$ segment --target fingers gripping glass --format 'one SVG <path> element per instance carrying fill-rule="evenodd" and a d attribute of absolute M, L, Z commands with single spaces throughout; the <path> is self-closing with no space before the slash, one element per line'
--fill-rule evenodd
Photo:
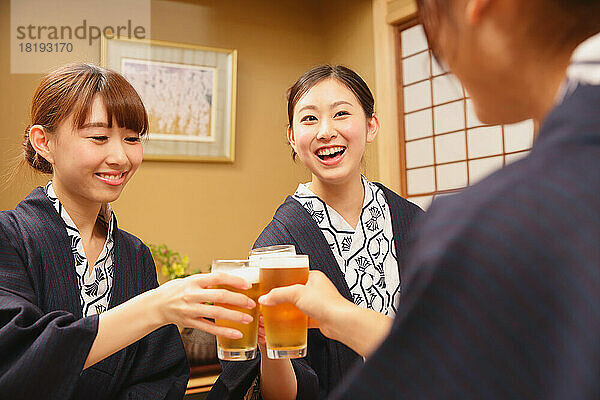
<path fill-rule="evenodd" d="M 290 303 L 284 303 L 274 306 L 262 306 L 265 330 L 267 352 L 267 356 L 272 359 L 289 358 L 298 358 L 306 356 L 307 336 L 308 317 L 294 305 Z M 306 284 L 309 272 L 309 260 L 307 255 L 297 255 L 286 254 L 276 257 L 264 257 L 259 260 L 261 289 L 265 294 L 274 288 L 298 284 Z"/>
<path fill-rule="evenodd" d="M 252 309 L 248 309 L 230 305 L 215 303 L 218 305 L 233 310 L 242 312 L 253 316 L 253 321 L 247 324 L 239 322 L 234 322 L 229 320 L 215 319 L 215 323 L 220 326 L 232 328 L 241 332 L 243 336 L 239 339 L 232 339 L 220 336 L 217 336 L 217 348 L 218 358 L 222 360 L 235 361 L 241 361 L 255 359 L 257 352 L 257 339 L 259 314 L 258 307 Z M 212 272 L 222 272 L 241 277 L 253 285 L 250 289 L 244 290 L 221 285 L 217 287 L 225 289 L 230 291 L 244 294 L 252 299 L 258 304 L 258 297 L 260 296 L 259 279 L 259 270 L 255 267 L 250 267 L 247 260 L 215 260 L 212 264 Z"/>

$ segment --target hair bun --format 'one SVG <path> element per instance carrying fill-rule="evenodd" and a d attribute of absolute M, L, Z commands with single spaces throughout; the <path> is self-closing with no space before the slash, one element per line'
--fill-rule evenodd
<path fill-rule="evenodd" d="M 23 144 L 24 157 L 27 163 L 34 169 L 43 173 L 49 174 L 53 174 L 53 169 L 52 164 L 42 157 L 40 157 L 31 144 L 29 138 L 29 133 L 32 125 L 28 125 L 25 131 L 24 139 Z"/>

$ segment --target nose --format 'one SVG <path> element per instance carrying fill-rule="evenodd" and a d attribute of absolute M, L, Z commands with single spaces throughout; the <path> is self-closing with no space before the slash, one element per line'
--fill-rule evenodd
<path fill-rule="evenodd" d="M 327 141 L 337 137 L 337 132 L 334 127 L 332 121 L 324 120 L 323 120 L 316 137 L 318 141 L 319 140 Z"/>
<path fill-rule="evenodd" d="M 124 166 L 128 166 L 129 162 L 129 159 L 125 150 L 124 145 L 121 140 L 113 140 L 109 147 L 109 151 L 106 158 L 106 161 L 109 165 L 122 168 Z"/>

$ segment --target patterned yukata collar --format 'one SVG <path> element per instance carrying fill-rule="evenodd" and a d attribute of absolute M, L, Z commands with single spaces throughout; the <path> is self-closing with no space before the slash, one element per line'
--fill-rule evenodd
<path fill-rule="evenodd" d="M 361 307 L 368 308 L 392 317 L 395 315 L 401 289 L 397 257 L 395 250 L 392 219 L 385 195 L 382 189 L 361 176 L 365 191 L 364 200 L 359 220 L 355 228 L 346 222 L 343 217 L 310 190 L 309 184 L 301 184 L 293 196 L 307 212 L 316 223 L 331 251 L 346 282 L 354 303 Z"/>
<path fill-rule="evenodd" d="M 62 213 L 61 211 L 62 205 L 60 202 L 53 189 L 52 181 L 49 181 L 47 185 L 44 187 L 44 191 L 51 201 L 54 207 L 67 225 L 74 227 L 76 226 L 72 220 L 68 212 Z M 114 222 L 114 214 L 111 207 L 109 203 L 104 203 L 101 207 L 100 211 L 98 215 L 98 219 L 107 226 L 108 230 L 107 237 L 112 237 Z"/>
<path fill-rule="evenodd" d="M 597 33 L 583 42 L 576 48 L 572 54 L 571 60 L 566 72 L 566 78 L 562 85 L 557 98 L 557 104 L 561 103 L 567 97 L 573 92 L 578 85 L 600 85 L 600 33 Z"/>
<path fill-rule="evenodd" d="M 329 208 L 338 214 L 341 220 L 348 226 L 344 228 L 351 231 L 355 231 L 356 227 L 353 227 L 342 218 L 337 211 L 330 206 L 318 196 L 310 190 L 310 186 L 311 182 L 301 183 L 294 194 L 295 196 L 304 197 L 310 196 L 311 197 L 315 197 L 319 200 Z M 370 203 L 374 195 L 372 186 L 371 188 L 372 183 L 361 174 L 361 180 L 363 185 L 364 193 L 364 198 L 362 208 L 363 212 L 366 206 L 366 205 Z"/>
<path fill-rule="evenodd" d="M 57 197 L 51 182 L 43 189 L 65 224 L 66 232 L 69 237 L 79 292 L 79 298 L 83 316 L 88 316 L 102 313 L 109 308 L 114 278 L 114 255 L 115 249 L 113 237 L 113 232 L 116 221 L 110 207 L 107 203 L 101 207 L 97 220 L 104 224 L 108 224 L 107 235 L 101 251 L 93 265 L 89 265 L 79 231 L 72 219 Z"/>

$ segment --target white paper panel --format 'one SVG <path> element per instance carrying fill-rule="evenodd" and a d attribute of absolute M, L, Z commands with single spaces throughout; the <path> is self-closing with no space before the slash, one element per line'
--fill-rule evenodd
<path fill-rule="evenodd" d="M 406 143 L 406 164 L 407 168 L 412 168 L 430 165 L 434 164 L 433 149 L 433 143 L 432 138 L 424 139 Z"/>
<path fill-rule="evenodd" d="M 500 126 L 492 126 L 490 127 L 486 127 L 476 128 L 468 130 L 468 147 L 469 157 L 472 158 L 498 154 L 502 154 L 502 131 Z"/>
<path fill-rule="evenodd" d="M 466 151 L 465 132 L 457 132 L 440 136 L 436 136 L 435 143 L 435 149 L 436 163 L 444 163 L 453 161 L 466 160 Z"/>
<path fill-rule="evenodd" d="M 431 136 L 433 132 L 432 123 L 432 113 L 431 109 L 426 109 L 424 110 L 408 114 L 405 115 L 405 139 L 410 140 L 424 137 Z"/>
<path fill-rule="evenodd" d="M 422 51 L 428 49 L 428 45 L 427 41 L 422 25 L 417 25 L 401 32 L 401 39 L 402 57 L 406 57 L 417 52 Z"/>
<path fill-rule="evenodd" d="M 415 195 L 425 193 L 429 193 L 435 191 L 435 186 L 434 167 L 424 167 L 426 168 L 421 168 L 407 171 L 407 190 L 409 195 Z"/>
<path fill-rule="evenodd" d="M 434 107 L 434 119 L 435 133 L 438 134 L 457 130 L 465 128 L 464 101 L 459 101 L 440 106 Z"/>
<path fill-rule="evenodd" d="M 462 99 L 463 97 L 462 87 L 459 80 L 453 75 L 450 74 L 437 77 L 432 79 L 433 85 L 433 92 L 434 106 L 443 103 L 455 100 Z"/>
<path fill-rule="evenodd" d="M 402 61 L 403 66 L 402 70 L 403 74 L 403 84 L 406 85 L 413 83 L 420 80 L 426 79 L 430 77 L 430 66 L 429 53 L 425 52 L 407 58 Z"/>
<path fill-rule="evenodd" d="M 430 81 L 423 82 L 407 86 L 404 89 L 404 109 L 405 113 L 417 110 L 423 108 L 431 106 L 431 102 Z"/>
<path fill-rule="evenodd" d="M 467 127 L 470 128 L 472 127 L 484 125 L 477 117 L 475 112 L 474 109 L 473 104 L 471 99 L 467 99 L 466 101 L 467 109 Z"/>
<path fill-rule="evenodd" d="M 502 155 L 497 157 L 487 158 L 477 160 L 473 160 L 469 161 L 469 184 L 472 185 L 476 183 L 498 169 L 502 168 L 503 164 L 503 159 Z"/>
<path fill-rule="evenodd" d="M 529 151 L 525 151 L 523 152 L 516 153 L 512 154 L 509 154 L 505 155 L 505 160 L 506 164 L 509 164 L 527 156 L 529 153 Z"/>
<path fill-rule="evenodd" d="M 511 152 L 529 149 L 532 147 L 533 141 L 534 125 L 532 120 L 527 120 L 516 124 L 505 125 L 504 129 L 505 149 L 506 152 Z"/>
<path fill-rule="evenodd" d="M 437 166 L 437 180 L 438 190 L 445 190 L 461 188 L 467 185 L 467 162 L 458 162 L 460 163 L 455 163 Z"/>

